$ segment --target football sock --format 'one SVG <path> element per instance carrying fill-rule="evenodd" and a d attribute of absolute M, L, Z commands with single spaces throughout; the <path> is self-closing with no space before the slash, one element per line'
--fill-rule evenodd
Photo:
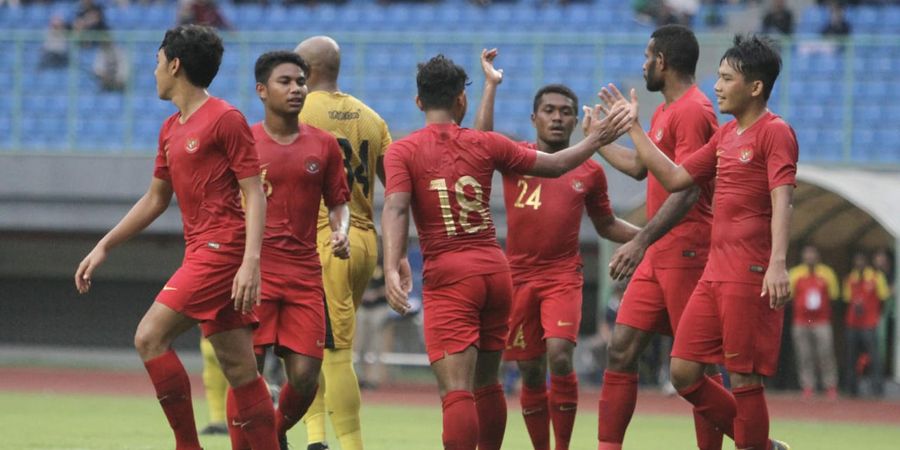
<path fill-rule="evenodd" d="M 154 386 L 160 404 L 174 433 L 176 441 L 176 450 L 201 450 L 193 413 L 189 378 L 181 362 L 172 349 L 162 355 L 144 362 L 146 369 Z"/>
<path fill-rule="evenodd" d="M 694 406 L 694 412 L 701 415 L 729 437 L 734 437 L 734 420 L 736 416 L 736 403 L 733 395 L 721 385 L 704 375 L 693 385 L 677 392 Z"/>
<path fill-rule="evenodd" d="M 475 450 L 478 441 L 479 431 L 478 414 L 473 394 L 467 391 L 460 390 L 448 392 L 442 400 L 443 420 L 443 432 L 442 437 L 444 450 Z"/>
<path fill-rule="evenodd" d="M 507 405 L 503 389 L 499 383 L 475 389 L 474 396 L 478 417 L 478 450 L 500 450 L 504 436 L 507 420 Z"/>
<path fill-rule="evenodd" d="M 283 435 L 299 421 L 304 415 L 315 397 L 315 391 L 309 395 L 304 396 L 297 392 L 289 382 L 282 387 L 279 398 L 278 407 L 276 414 L 276 430 L 279 436 Z"/>
<path fill-rule="evenodd" d="M 226 416 L 229 435 L 232 446 L 232 450 L 250 450 L 250 446 L 246 439 L 241 427 L 242 422 L 238 413 L 238 408 L 233 389 L 229 388 L 227 389 L 226 412 Z"/>
<path fill-rule="evenodd" d="M 534 450 L 549 450 L 550 444 L 549 431 L 550 433 L 550 420 L 548 398 L 546 387 L 543 383 L 540 387 L 532 388 L 523 385 L 520 397 L 520 401 L 523 416 Z"/>
<path fill-rule="evenodd" d="M 598 418 L 598 436 L 600 443 L 599 450 L 606 450 L 620 449 L 623 442 L 626 430 L 634 413 L 637 400 L 637 391 L 638 375 L 634 373 L 628 373 L 605 370 L 599 403 Z"/>
<path fill-rule="evenodd" d="M 734 421 L 734 437 L 736 448 L 741 449 L 767 450 L 769 442 L 769 419 L 763 385 L 751 385 L 733 389 L 737 407 L 737 415 Z"/>
<path fill-rule="evenodd" d="M 552 420 L 555 440 L 555 450 L 568 450 L 574 425 L 577 410 L 578 398 L 578 384 L 577 375 L 573 372 L 565 376 L 551 375 L 551 382 L 549 399 L 551 420 Z"/>
<path fill-rule="evenodd" d="M 203 361 L 203 365 L 202 376 L 209 413 L 209 419 L 210 423 L 226 423 L 226 392 L 228 388 L 228 383 L 215 355 L 212 345 L 207 339 L 203 338 L 200 342 L 200 348 Z"/>
<path fill-rule="evenodd" d="M 319 385 L 315 397 L 306 414 L 303 418 L 307 431 L 307 440 L 309 444 L 326 442 L 326 429 L 325 392 L 327 387 L 324 376 L 324 365 L 323 369 L 320 373 L 319 378 Z M 328 349 L 325 352 L 325 358 L 328 358 Z"/>
<path fill-rule="evenodd" d="M 342 450 L 362 450 L 362 440 L 359 414 L 361 401 L 358 380 L 352 364 L 352 349 L 337 349 L 335 350 L 326 350 L 322 368 L 327 384 L 326 384 L 325 407 L 330 412 L 331 422 Z"/>
<path fill-rule="evenodd" d="M 268 388 L 263 378 L 259 376 L 255 380 L 238 387 L 233 388 L 234 397 L 238 410 L 238 415 L 243 433 L 253 450 L 280 450 L 275 430 L 275 413 Z"/>
<path fill-rule="evenodd" d="M 723 432 L 699 413 L 695 406 L 693 412 L 695 429 L 697 440 L 697 445 L 700 450 L 722 450 L 723 440 Z M 717 374 L 713 376 L 708 376 L 710 380 L 719 385 L 723 385 L 723 378 L 721 374 Z"/>

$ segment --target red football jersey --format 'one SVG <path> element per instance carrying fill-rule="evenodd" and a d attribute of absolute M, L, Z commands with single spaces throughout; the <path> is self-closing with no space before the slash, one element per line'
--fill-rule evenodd
<path fill-rule="evenodd" d="M 670 105 L 660 104 L 653 114 L 649 137 L 666 156 L 677 164 L 681 164 L 687 157 L 708 142 L 718 128 L 716 115 L 710 100 L 694 85 L 677 100 Z M 648 248 L 646 257 L 653 257 L 653 265 L 660 268 L 703 267 L 707 261 L 712 220 L 712 200 L 714 183 L 710 181 L 699 185 L 700 195 L 692 209 L 667 233 Z M 648 220 L 655 215 L 670 194 L 650 172 L 647 181 L 646 213 Z"/>
<path fill-rule="evenodd" d="M 291 143 L 284 145 L 272 140 L 261 122 L 253 125 L 252 130 L 260 160 L 261 175 L 267 200 L 266 226 L 261 261 L 265 271 L 292 271 L 299 268 L 308 269 L 317 273 L 320 269 L 320 261 L 317 252 L 317 220 L 320 201 L 324 198 L 327 208 L 349 202 L 349 191 L 344 170 L 342 153 L 336 140 L 331 134 L 302 123 L 298 137 Z"/>
<path fill-rule="evenodd" d="M 771 227 L 772 205 L 770 193 L 776 187 L 795 184 L 798 146 L 794 130 L 777 115 L 767 112 L 742 133 L 738 133 L 736 120 L 730 121 L 719 130 L 706 145 L 686 159 L 682 165 L 699 185 L 715 178 L 714 215 L 709 260 L 702 279 L 706 281 L 721 281 L 761 283 L 768 265 L 771 251 Z"/>
<path fill-rule="evenodd" d="M 439 286 L 478 274 L 488 274 L 509 270 L 507 262 L 497 242 L 489 205 L 493 171 L 523 173 L 531 169 L 537 157 L 535 151 L 522 147 L 499 134 L 462 128 L 454 124 L 431 124 L 392 144 L 385 157 L 385 169 L 387 176 L 386 196 L 396 192 L 408 192 L 412 194 L 411 205 L 424 258 L 424 282 L 430 286 Z"/>
<path fill-rule="evenodd" d="M 186 246 L 205 245 L 243 252 L 245 233 L 244 215 L 241 206 L 238 180 L 259 175 L 259 163 L 251 132 L 243 115 L 235 108 L 219 98 L 211 97 L 183 123 L 179 123 L 180 113 L 173 114 L 164 123 L 160 131 L 158 153 L 155 163 L 154 177 L 171 182 L 181 210 Z"/>
<path fill-rule="evenodd" d="M 506 253 L 515 278 L 520 279 L 546 276 L 548 272 L 569 272 L 578 271 L 582 265 L 579 250 L 579 239 L 582 211 L 586 209 L 590 216 L 596 218 L 612 215 L 605 174 L 601 166 L 593 160 L 588 160 L 578 167 L 558 178 L 542 178 L 505 172 L 503 179 L 508 228 Z M 535 144 L 523 144 L 529 149 L 536 150 Z"/>

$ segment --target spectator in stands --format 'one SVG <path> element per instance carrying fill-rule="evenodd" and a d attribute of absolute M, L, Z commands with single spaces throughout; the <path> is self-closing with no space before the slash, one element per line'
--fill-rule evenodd
<path fill-rule="evenodd" d="M 213 27 L 222 30 L 230 30 L 232 27 L 222 14 L 217 3 L 213 0 L 181 0 L 178 15 L 178 25 L 190 24 L 203 25 Z"/>
<path fill-rule="evenodd" d="M 93 62 L 93 72 L 99 82 L 102 91 L 119 92 L 124 91 L 130 74 L 130 68 L 126 56 L 122 50 L 109 40 L 103 40 Z"/>
<path fill-rule="evenodd" d="M 871 266 L 865 252 L 857 251 L 853 258 L 853 268 L 844 280 L 844 300 L 848 303 L 845 333 L 846 338 L 845 351 L 846 356 L 844 367 L 848 389 L 851 395 L 855 396 L 859 394 L 859 386 L 858 375 L 868 369 L 871 376 L 873 394 L 880 396 L 883 392 L 883 373 L 877 335 L 877 328 L 882 314 L 882 303 L 890 296 L 886 279 L 883 273 Z"/>
<path fill-rule="evenodd" d="M 845 16 L 844 6 L 837 2 L 832 2 L 830 9 L 830 14 L 828 23 L 822 28 L 821 33 L 826 36 L 845 36 L 851 34 L 851 27 Z"/>
<path fill-rule="evenodd" d="M 802 251 L 802 263 L 792 268 L 789 273 L 793 298 L 793 324 L 792 335 L 796 356 L 797 369 L 804 398 L 811 398 L 816 388 L 816 371 L 820 374 L 822 383 L 830 400 L 837 400 L 837 370 L 835 361 L 831 315 L 831 302 L 840 298 L 839 282 L 832 268 L 820 262 L 818 248 L 807 244 Z"/>
<path fill-rule="evenodd" d="M 39 68 L 60 68 L 68 65 L 68 45 L 69 33 L 68 26 L 60 15 L 55 14 L 51 17 L 45 39 L 43 43 Z"/>
<path fill-rule="evenodd" d="M 767 34 L 775 32 L 790 36 L 794 30 L 794 19 L 792 11 L 787 6 L 785 0 L 773 0 L 770 8 L 766 13 L 762 22 L 762 32 Z"/>
<path fill-rule="evenodd" d="M 369 288 L 363 294 L 361 307 L 358 312 L 357 323 L 357 335 L 354 342 L 359 359 L 359 383 L 361 388 L 376 388 L 384 379 L 384 367 L 381 359 L 384 349 L 383 334 L 391 311 L 385 295 L 383 268 L 379 264 L 372 275 Z"/>
<path fill-rule="evenodd" d="M 881 248 L 874 253 L 873 258 L 873 266 L 884 274 L 892 294 L 894 292 L 895 284 L 894 260 L 892 256 L 886 248 Z"/>
<path fill-rule="evenodd" d="M 72 25 L 73 30 L 77 32 L 89 32 L 88 36 L 82 40 L 82 45 L 89 46 L 96 45 L 104 39 L 100 35 L 110 29 L 105 20 L 104 8 L 99 4 L 94 2 L 94 0 L 81 0 Z"/>

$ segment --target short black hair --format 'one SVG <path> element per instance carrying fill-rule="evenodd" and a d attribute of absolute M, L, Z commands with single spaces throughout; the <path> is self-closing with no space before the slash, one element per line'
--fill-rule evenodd
<path fill-rule="evenodd" d="M 301 56 L 291 51 L 271 51 L 263 54 L 257 59 L 254 70 L 256 82 L 266 84 L 273 70 L 278 66 L 285 63 L 295 64 L 301 68 L 307 77 L 309 74 L 309 65 Z"/>
<path fill-rule="evenodd" d="M 464 69 L 442 54 L 438 54 L 427 62 L 418 64 L 418 70 L 416 78 L 419 98 L 425 110 L 434 109 L 451 109 L 457 96 L 464 91 L 469 79 Z"/>
<path fill-rule="evenodd" d="M 159 48 L 163 50 L 166 58 L 170 61 L 178 57 L 189 81 L 196 86 L 206 88 L 211 84 L 219 69 L 224 51 L 222 40 L 213 28 L 199 25 L 182 25 L 167 31 Z"/>
<path fill-rule="evenodd" d="M 750 35 L 735 35 L 733 46 L 727 50 L 720 61 L 727 61 L 734 69 L 742 74 L 749 81 L 762 81 L 764 90 L 764 99 L 768 100 L 782 66 L 782 60 L 776 43 L 768 37 L 752 34 Z"/>
<path fill-rule="evenodd" d="M 562 95 L 568 98 L 573 102 L 573 106 L 576 110 L 576 116 L 579 103 L 577 95 L 567 86 L 560 84 L 551 84 L 541 87 L 534 96 L 533 105 L 533 113 L 537 112 L 541 102 L 542 98 L 545 94 L 553 93 Z"/>
<path fill-rule="evenodd" d="M 692 30 L 684 26 L 672 24 L 674 25 L 665 25 L 655 30 L 650 37 L 653 41 L 653 53 L 663 53 L 666 64 L 679 73 L 694 77 L 699 56 L 699 44 Z"/>

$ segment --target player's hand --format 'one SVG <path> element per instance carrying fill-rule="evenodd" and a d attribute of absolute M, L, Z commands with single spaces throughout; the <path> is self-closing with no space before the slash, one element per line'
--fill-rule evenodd
<path fill-rule="evenodd" d="M 630 89 L 630 100 L 625 98 L 625 97 L 614 84 L 610 83 L 607 87 L 602 88 L 600 93 L 598 95 L 606 108 L 610 109 L 617 104 L 625 104 L 631 109 L 630 113 L 633 118 L 633 121 L 631 125 L 639 125 L 638 121 L 639 115 L 639 105 L 635 89 Z"/>
<path fill-rule="evenodd" d="M 244 261 L 241 265 L 234 279 L 231 293 L 231 297 L 234 302 L 234 309 L 244 314 L 251 312 L 253 307 L 259 304 L 261 299 L 261 287 L 259 262 L 251 261 Z"/>
<path fill-rule="evenodd" d="M 610 275 L 612 279 L 617 281 L 626 279 L 631 276 L 645 254 L 646 247 L 633 239 L 620 246 L 614 253 L 609 264 Z"/>
<path fill-rule="evenodd" d="M 75 274 L 75 283 L 77 291 L 81 294 L 87 293 L 91 286 L 93 271 L 103 263 L 107 256 L 106 250 L 101 246 L 96 246 L 81 262 L 78 267 Z"/>
<path fill-rule="evenodd" d="M 408 301 L 408 295 L 412 288 L 411 270 L 407 258 L 401 260 L 397 270 L 387 270 L 385 273 L 385 282 L 386 296 L 389 304 L 394 311 L 403 316 L 412 308 Z"/>
<path fill-rule="evenodd" d="M 332 232 L 330 241 L 334 256 L 340 259 L 349 259 L 350 255 L 350 250 L 349 239 L 347 235 L 339 230 Z"/>
<path fill-rule="evenodd" d="M 599 140 L 601 146 L 607 145 L 613 142 L 628 131 L 634 118 L 631 115 L 631 109 L 626 103 L 617 103 L 611 109 L 599 104 L 594 106 L 589 117 L 584 120 L 590 122 L 586 127 L 589 135 Z M 603 113 L 606 117 L 601 117 Z"/>
<path fill-rule="evenodd" d="M 764 276 L 762 290 L 760 297 L 769 296 L 769 302 L 770 308 L 775 309 L 783 308 L 791 296 L 789 276 L 784 263 L 777 263 L 775 264 L 770 264 Z"/>
<path fill-rule="evenodd" d="M 490 84 L 497 85 L 502 84 L 503 74 L 503 69 L 495 69 L 493 62 L 498 54 L 498 48 L 494 48 L 489 50 L 483 49 L 481 56 L 481 63 L 485 78 L 485 82 Z"/>

